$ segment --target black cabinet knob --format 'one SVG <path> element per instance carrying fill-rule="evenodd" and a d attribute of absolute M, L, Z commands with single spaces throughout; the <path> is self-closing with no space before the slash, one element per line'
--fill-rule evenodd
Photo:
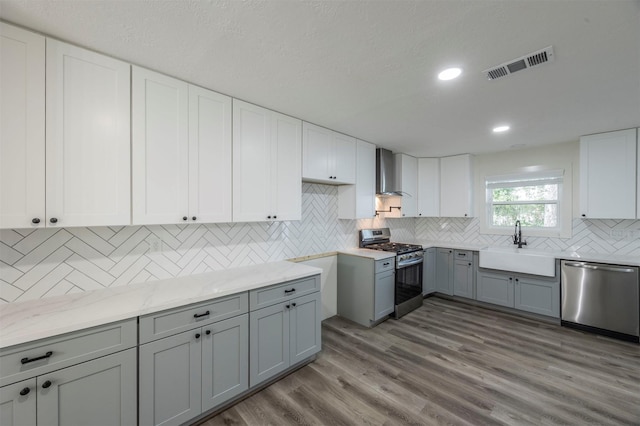
<path fill-rule="evenodd" d="M 288 310 L 290 307 L 290 305 L 285 305 L 285 306 Z"/>
<path fill-rule="evenodd" d="M 23 396 L 24 396 L 30 393 L 30 388 L 28 387 L 26 387 L 20 391 L 20 395 Z"/>
<path fill-rule="evenodd" d="M 275 215 L 272 217 L 275 219 L 278 217 Z"/>
<path fill-rule="evenodd" d="M 296 303 L 292 303 L 292 306 L 295 307 L 296 305 Z"/>
<path fill-rule="evenodd" d="M 40 219 L 38 218 L 33 218 L 32 221 L 33 224 L 38 224 L 40 223 Z"/>
<path fill-rule="evenodd" d="M 196 339 L 199 339 L 201 337 L 200 333 L 196 333 L 195 336 Z"/>
<path fill-rule="evenodd" d="M 183 216 L 182 220 L 183 218 L 183 221 L 187 221 L 188 220 L 187 216 Z"/>
<path fill-rule="evenodd" d="M 48 380 L 43 383 L 42 387 L 46 389 L 47 388 L 49 388 L 52 384 L 52 382 Z"/>
<path fill-rule="evenodd" d="M 519 279 L 517 278 L 514 280 L 517 282 L 519 282 Z"/>
<path fill-rule="evenodd" d="M 272 219 L 271 218 L 270 214 L 269 216 L 267 216 L 268 219 Z"/>
<path fill-rule="evenodd" d="M 473 265 L 471 264 L 473 263 L 468 263 L 469 266 Z"/>
<path fill-rule="evenodd" d="M 465 217 L 467 217 L 469 215 L 465 213 L 464 216 Z"/>
<path fill-rule="evenodd" d="M 53 223 L 54 224 L 58 222 L 58 219 L 54 217 L 50 218 L 50 223 Z"/>
<path fill-rule="evenodd" d="M 586 214 L 581 214 L 581 217 L 586 217 Z"/>
<path fill-rule="evenodd" d="M 193 216 L 192 219 L 194 221 L 198 218 L 195 216 Z"/>
<path fill-rule="evenodd" d="M 417 215 L 422 216 L 422 214 L 420 213 Z"/>
<path fill-rule="evenodd" d="M 514 279 L 511 277 L 509 277 L 509 280 L 511 281 Z"/>
<path fill-rule="evenodd" d="M 210 335 L 211 334 L 211 330 L 206 330 L 205 333 L 206 335 Z"/>

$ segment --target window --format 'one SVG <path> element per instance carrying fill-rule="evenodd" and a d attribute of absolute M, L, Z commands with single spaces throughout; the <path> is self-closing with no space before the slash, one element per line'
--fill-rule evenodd
<path fill-rule="evenodd" d="M 505 228 L 512 229 L 516 220 L 520 220 L 522 227 L 559 232 L 561 223 L 561 202 L 562 198 L 563 170 L 546 170 L 548 171 L 533 172 L 490 177 L 486 179 L 487 215 L 487 228 L 496 230 Z"/>

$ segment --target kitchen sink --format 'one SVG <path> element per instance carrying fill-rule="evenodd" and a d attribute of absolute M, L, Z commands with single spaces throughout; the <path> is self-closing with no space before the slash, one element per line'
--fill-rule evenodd
<path fill-rule="evenodd" d="M 479 251 L 479 267 L 514 272 L 553 277 L 556 273 L 555 268 L 555 257 L 551 254 L 547 252 L 531 250 L 526 248 L 504 247 L 487 247 Z"/>

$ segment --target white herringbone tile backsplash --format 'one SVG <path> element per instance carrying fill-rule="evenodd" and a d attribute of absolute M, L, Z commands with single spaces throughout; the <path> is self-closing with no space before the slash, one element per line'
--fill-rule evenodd
<path fill-rule="evenodd" d="M 576 251 L 584 253 L 604 253 L 636 256 L 640 256 L 640 220 L 592 220 L 574 219 L 572 225 L 572 238 L 558 238 L 526 237 L 528 247 L 548 250 L 571 251 Z M 499 245 L 511 246 L 511 236 L 480 234 L 479 218 L 419 218 L 415 224 L 418 240 L 452 241 L 476 244 Z"/>
<path fill-rule="evenodd" d="M 389 226 L 396 240 L 413 240 L 415 233 L 414 219 L 381 220 L 377 219 L 353 220 L 337 220 L 337 186 L 304 183 L 303 187 L 302 221 L 277 222 L 111 227 L 0 230 L 0 303 L 29 300 L 76 292 L 138 283 L 248 265 L 281 260 L 357 246 L 357 230 L 363 227 Z M 150 245 L 158 240 L 162 241 L 162 251 L 151 252 Z"/>
<path fill-rule="evenodd" d="M 144 282 L 273 261 L 338 250 L 357 246 L 357 229 L 389 226 L 395 241 L 410 242 L 425 240 L 460 241 L 483 244 L 510 245 L 509 236 L 480 235 L 478 219 L 455 219 L 447 218 L 338 220 L 337 215 L 337 186 L 304 183 L 302 189 L 302 221 L 184 225 L 0 230 L 0 303 L 30 300 L 69 293 Z M 575 219 L 573 223 L 573 237 L 569 239 L 545 238 L 528 238 L 529 246 L 546 249 L 640 255 L 640 221 L 586 220 Z M 163 250 L 151 252 L 150 245 L 161 240 Z"/>

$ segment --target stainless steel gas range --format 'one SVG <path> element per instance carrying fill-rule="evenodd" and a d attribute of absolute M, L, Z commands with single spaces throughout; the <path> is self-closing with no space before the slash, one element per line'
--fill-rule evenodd
<path fill-rule="evenodd" d="M 396 253 L 395 262 L 395 285 L 394 306 L 395 304 L 394 317 L 397 319 L 417 308 L 421 306 L 423 301 L 422 290 L 423 264 L 423 250 L 422 246 L 414 244 L 398 243 L 391 242 L 391 236 L 389 228 L 381 228 L 377 229 L 364 229 L 359 231 L 360 239 L 359 246 L 362 248 L 392 252 Z"/>

